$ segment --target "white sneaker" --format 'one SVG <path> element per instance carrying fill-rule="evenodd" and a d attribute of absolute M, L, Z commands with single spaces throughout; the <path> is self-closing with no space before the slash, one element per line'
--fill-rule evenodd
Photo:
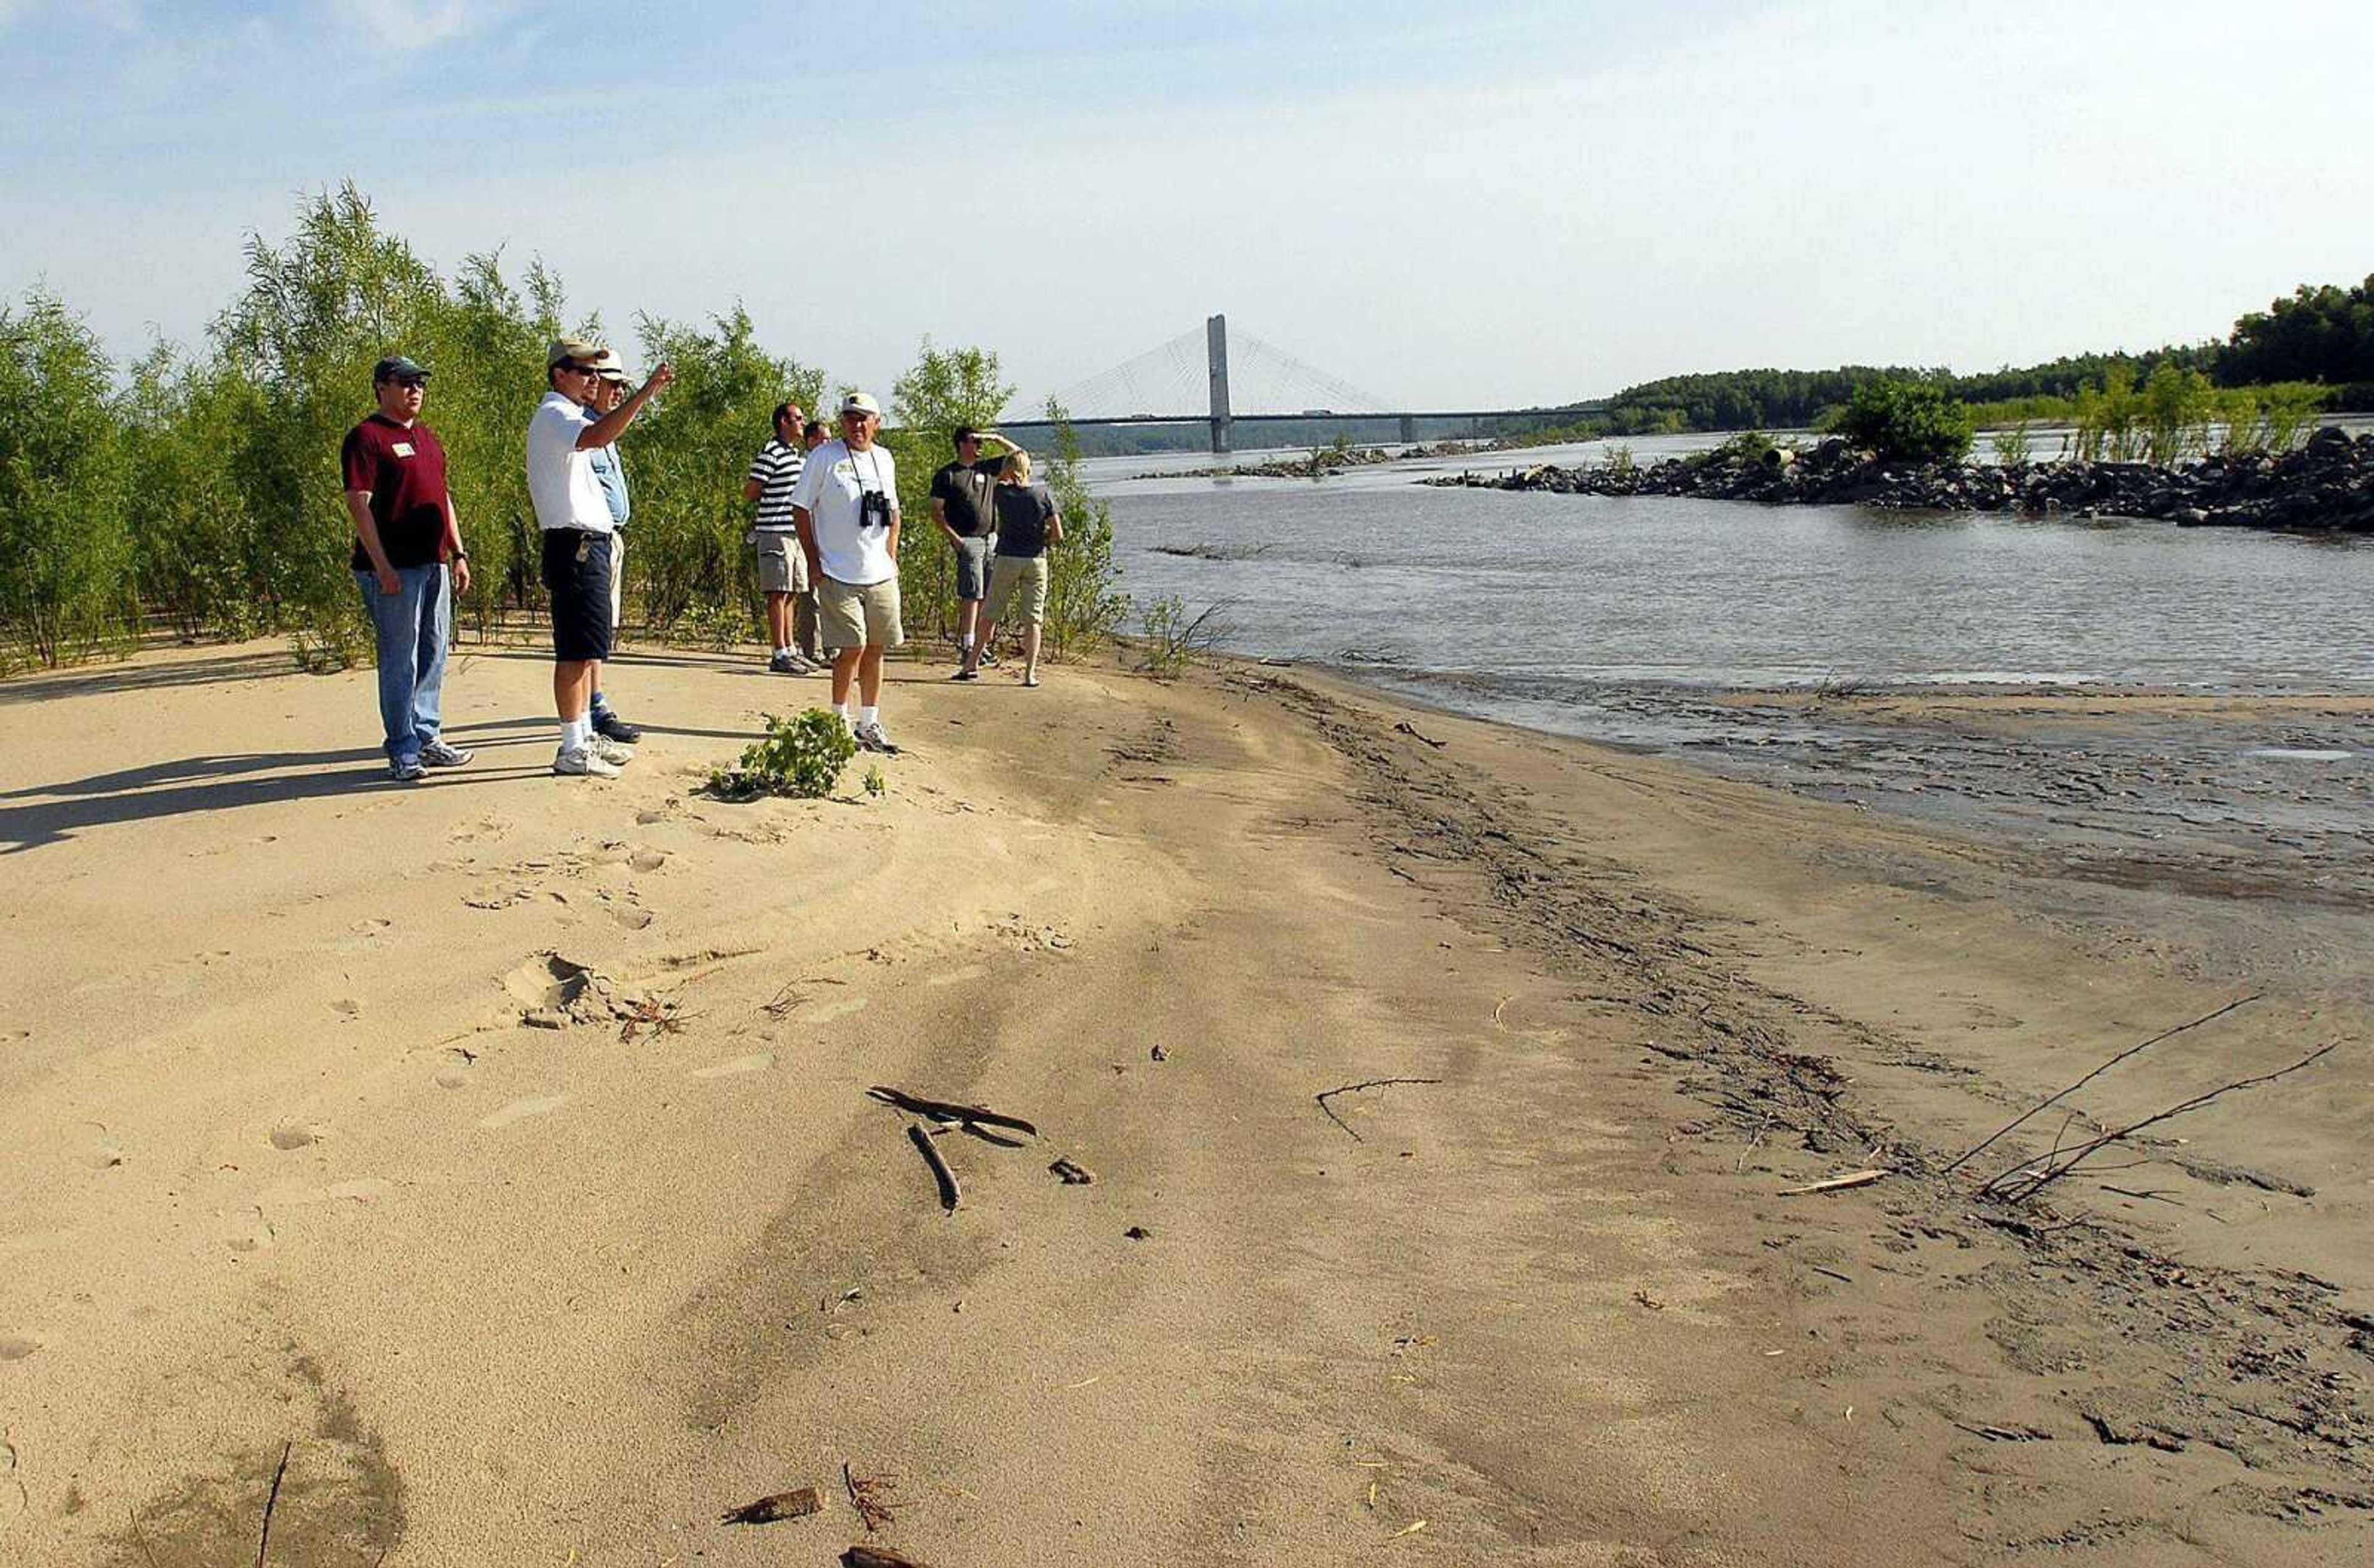
<path fill-rule="evenodd" d="M 617 777 L 621 769 L 587 747 L 570 749 L 565 748 L 557 753 L 551 770 L 557 775 L 570 776 Z"/>
<path fill-rule="evenodd" d="M 635 749 L 595 732 L 589 736 L 587 748 L 591 754 L 615 769 L 633 760 Z"/>
<path fill-rule="evenodd" d="M 872 723 L 860 723 L 853 729 L 853 737 L 861 749 L 889 755 L 899 755 L 901 749 L 889 740 L 878 720 Z"/>

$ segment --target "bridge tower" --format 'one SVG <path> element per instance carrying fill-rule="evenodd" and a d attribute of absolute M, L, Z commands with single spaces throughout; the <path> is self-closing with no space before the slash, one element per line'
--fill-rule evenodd
<path fill-rule="evenodd" d="M 1217 456 L 1229 453 L 1231 418 L 1228 390 L 1226 318 L 1224 314 L 1214 314 L 1207 319 L 1207 352 L 1210 396 L 1210 451 Z"/>

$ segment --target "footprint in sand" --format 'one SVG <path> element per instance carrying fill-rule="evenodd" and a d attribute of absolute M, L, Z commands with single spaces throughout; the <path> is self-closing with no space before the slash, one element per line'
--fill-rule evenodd
<path fill-rule="evenodd" d="M 646 849 L 633 854 L 628 862 L 633 870 L 646 872 L 658 871 L 667 862 L 668 856 L 663 851 Z"/>
<path fill-rule="evenodd" d="M 0 1363 L 22 1361 L 35 1353 L 41 1347 L 39 1340 L 24 1335 L 8 1334 L 0 1336 Z"/>
<path fill-rule="evenodd" d="M 565 1104 L 571 1097 L 566 1094 L 523 1099 L 511 1102 L 482 1118 L 477 1125 L 485 1129 L 499 1129 L 522 1119 L 547 1113 Z"/>
<path fill-rule="evenodd" d="M 320 1141 L 321 1134 L 317 1129 L 301 1123 L 287 1122 L 275 1127 L 269 1134 L 269 1142 L 276 1149 L 286 1153 L 309 1147 Z"/>
<path fill-rule="evenodd" d="M 236 1254 L 246 1255 L 271 1248 L 275 1245 L 276 1234 L 260 1207 L 252 1206 L 233 1215 L 225 1217 L 222 1238 L 229 1250 Z"/>
<path fill-rule="evenodd" d="M 103 1144 L 90 1149 L 81 1156 L 82 1162 L 88 1168 L 95 1172 L 102 1172 L 124 1165 L 127 1157 L 124 1151 L 115 1146 Z"/>
<path fill-rule="evenodd" d="M 937 988 L 957 984 L 984 977 L 989 973 L 988 966 L 981 964 L 971 964 L 948 972 L 930 977 L 924 983 L 929 987 Z"/>
<path fill-rule="evenodd" d="M 864 1010 L 868 1004 L 868 998 L 860 996 L 829 1003 L 807 1014 L 804 1022 L 811 1024 L 823 1024 L 852 1015 Z"/>
<path fill-rule="evenodd" d="M 343 1018 L 353 1019 L 359 1016 L 361 1010 L 360 1003 L 351 999 L 343 999 L 331 1002 L 332 1010 Z"/>
<path fill-rule="evenodd" d="M 458 1065 L 442 1068 L 434 1075 L 433 1081 L 437 1086 L 445 1089 L 457 1089 L 466 1086 L 472 1079 L 466 1069 Z"/>
<path fill-rule="evenodd" d="M 701 1080 L 710 1080 L 764 1071 L 773 1066 L 776 1059 L 770 1054 L 761 1053 L 738 1058 L 693 1071 L 690 1076 Z"/>
<path fill-rule="evenodd" d="M 0 1439 L 0 1534 L 6 1534 L 29 1511 L 29 1494 L 18 1476 L 18 1454 L 13 1444 Z"/>
<path fill-rule="evenodd" d="M 646 929 L 652 924 L 654 917 L 651 911 L 634 906 L 613 906 L 607 910 L 614 920 L 626 929 L 639 930 Z"/>

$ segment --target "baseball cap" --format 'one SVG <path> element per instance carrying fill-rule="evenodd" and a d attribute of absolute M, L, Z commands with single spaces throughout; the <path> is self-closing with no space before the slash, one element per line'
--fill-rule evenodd
<path fill-rule="evenodd" d="M 605 380 L 621 381 L 627 380 L 627 373 L 623 363 L 613 350 L 605 347 L 591 363 L 593 369 Z"/>
<path fill-rule="evenodd" d="M 860 391 L 853 391 L 846 394 L 840 406 L 840 414 L 862 413 L 880 417 L 882 410 L 876 400 L 869 393 Z"/>
<path fill-rule="evenodd" d="M 593 365 L 610 353 L 605 346 L 585 339 L 573 337 L 558 337 L 550 342 L 547 351 L 547 369 L 557 368 L 565 362 L 573 362 L 582 365 Z"/>
<path fill-rule="evenodd" d="M 374 367 L 372 379 L 375 385 L 393 380 L 416 377 L 428 378 L 432 372 L 403 354 L 381 358 Z"/>

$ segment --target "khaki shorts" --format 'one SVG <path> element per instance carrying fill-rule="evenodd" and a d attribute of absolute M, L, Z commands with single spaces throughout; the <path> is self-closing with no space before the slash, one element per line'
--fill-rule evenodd
<path fill-rule="evenodd" d="M 993 623 L 1007 624 L 1009 603 L 1019 598 L 1018 618 L 1034 626 L 1043 622 L 1049 586 L 1049 566 L 1044 555 L 1034 557 L 997 556 L 988 600 L 987 613 Z"/>
<path fill-rule="evenodd" d="M 899 580 L 895 578 L 869 585 L 852 585 L 826 577 L 817 587 L 817 600 L 822 648 L 829 653 L 862 647 L 894 648 L 903 643 Z"/>
<path fill-rule="evenodd" d="M 796 533 L 767 531 L 756 533 L 759 581 L 763 591 L 770 593 L 802 593 L 810 588 L 806 554 Z"/>

